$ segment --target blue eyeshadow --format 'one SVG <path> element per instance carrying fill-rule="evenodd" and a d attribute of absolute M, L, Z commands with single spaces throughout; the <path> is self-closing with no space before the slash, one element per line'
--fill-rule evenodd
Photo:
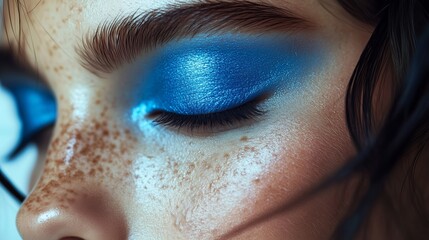
<path fill-rule="evenodd" d="M 144 105 L 146 111 L 160 110 L 187 115 L 204 114 L 222 111 L 236 107 L 273 90 L 289 85 L 297 85 L 297 81 L 302 81 L 308 70 L 314 63 L 316 59 L 309 46 L 305 46 L 296 38 L 281 36 L 255 36 L 236 34 L 226 34 L 214 36 L 196 36 L 191 39 L 184 39 L 169 43 L 157 51 L 142 64 L 137 76 L 141 85 L 138 91 L 140 98 L 140 106 Z"/>

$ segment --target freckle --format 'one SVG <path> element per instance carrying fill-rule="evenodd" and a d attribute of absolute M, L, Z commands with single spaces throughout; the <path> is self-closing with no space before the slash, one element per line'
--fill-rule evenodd
<path fill-rule="evenodd" d="M 81 170 L 77 171 L 73 176 L 75 178 L 81 178 L 85 175 L 84 174 Z"/>
<path fill-rule="evenodd" d="M 230 154 L 226 153 L 224 154 L 224 158 L 229 158 L 230 156 Z"/>
<path fill-rule="evenodd" d="M 125 129 L 125 134 L 128 135 L 126 136 L 131 135 L 131 133 L 129 129 Z"/>
<path fill-rule="evenodd" d="M 76 192 L 72 189 L 67 189 L 67 191 L 66 189 L 67 193 L 72 194 L 76 194 Z"/>
<path fill-rule="evenodd" d="M 195 169 L 195 163 L 189 163 L 188 166 L 189 170 L 192 171 Z"/>
<path fill-rule="evenodd" d="M 68 75 L 67 78 L 68 80 L 72 80 L 72 76 Z"/>
<path fill-rule="evenodd" d="M 89 160 L 89 162 L 93 165 L 97 164 L 97 162 L 98 162 L 96 157 L 90 157 Z"/>
<path fill-rule="evenodd" d="M 118 136 L 118 138 L 121 134 L 117 129 L 113 134 L 114 136 Z"/>
<path fill-rule="evenodd" d="M 102 133 L 104 137 L 108 137 L 110 134 L 108 130 L 106 129 L 104 129 Z"/>
<path fill-rule="evenodd" d="M 77 140 L 83 140 L 82 134 L 79 132 L 78 132 L 75 137 L 76 137 Z"/>
<path fill-rule="evenodd" d="M 82 156 L 83 155 L 87 155 L 91 152 L 89 147 L 88 147 L 86 144 L 82 150 L 81 151 Z"/>
<path fill-rule="evenodd" d="M 60 180 L 64 179 L 65 178 L 65 174 L 64 173 L 60 173 L 58 176 Z"/>
<path fill-rule="evenodd" d="M 59 67 L 59 70 L 63 70 L 64 68 L 61 64 Z"/>
<path fill-rule="evenodd" d="M 240 141 L 245 142 L 246 142 L 250 139 L 246 136 L 242 136 L 240 139 Z"/>
<path fill-rule="evenodd" d="M 97 105 L 100 105 L 101 104 L 101 100 L 99 99 L 97 99 L 96 102 Z"/>
<path fill-rule="evenodd" d="M 105 117 L 107 112 L 106 108 L 104 108 L 101 112 L 101 114 L 100 115 L 104 118 Z M 97 105 L 99 105 L 97 102 L 98 100 L 100 103 L 101 105 L 101 100 L 97 99 L 97 101 L 96 100 Z"/>
<path fill-rule="evenodd" d="M 50 48 L 48 51 L 50 57 L 51 56 L 52 57 L 53 56 L 53 52 Z M 47 69 L 49 68 L 48 66 Z"/>
<path fill-rule="evenodd" d="M 126 147 L 122 146 L 121 145 L 120 152 L 122 155 L 126 153 L 127 149 Z"/>

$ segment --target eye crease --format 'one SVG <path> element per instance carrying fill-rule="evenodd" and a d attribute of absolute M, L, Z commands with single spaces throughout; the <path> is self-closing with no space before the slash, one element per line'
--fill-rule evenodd
<path fill-rule="evenodd" d="M 136 95 L 141 97 L 137 105 L 133 110 L 148 115 L 157 115 L 154 121 L 159 124 L 176 127 L 198 128 L 203 126 L 232 126 L 237 122 L 254 119 L 264 113 L 253 100 L 261 97 L 274 90 L 293 89 L 305 84 L 305 77 L 317 60 L 319 60 L 315 45 L 309 46 L 304 44 L 296 37 L 277 35 L 262 35 L 258 36 L 239 34 L 210 35 L 198 35 L 193 38 L 172 42 L 155 52 L 149 57 L 136 64 L 140 69 L 131 77 L 141 82 L 140 88 L 136 91 Z"/>

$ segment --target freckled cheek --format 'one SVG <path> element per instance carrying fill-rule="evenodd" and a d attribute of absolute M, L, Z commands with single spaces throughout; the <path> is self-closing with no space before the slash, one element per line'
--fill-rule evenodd
<path fill-rule="evenodd" d="M 264 134 L 260 138 L 242 137 L 238 136 L 236 142 L 220 146 L 200 147 L 206 151 L 191 150 L 182 144 L 170 144 L 168 148 L 152 146 L 145 149 L 151 149 L 150 153 L 142 153 L 133 157 L 133 163 L 130 169 L 133 179 L 133 184 L 128 186 L 134 193 L 132 200 L 128 207 L 138 221 L 143 222 L 147 221 L 144 216 L 151 215 L 156 212 L 158 216 L 167 216 L 160 220 L 150 219 L 166 226 L 170 226 L 177 231 L 186 232 L 190 237 L 197 238 L 208 237 L 200 234 L 206 230 L 211 234 L 218 235 L 237 225 L 298 196 L 304 190 L 316 184 L 343 161 L 347 155 L 344 141 L 337 136 L 315 129 L 300 127 L 278 130 Z M 313 205 L 292 216 L 288 216 L 289 220 L 296 222 L 316 206 Z M 188 155 L 181 157 L 185 151 Z"/>
<path fill-rule="evenodd" d="M 289 135 L 284 135 L 279 138 L 272 138 L 264 142 L 259 143 L 253 146 L 244 146 L 241 152 L 230 159 L 233 163 L 227 172 L 232 173 L 223 176 L 227 186 L 217 197 L 207 202 L 215 207 L 205 209 L 220 209 L 215 212 L 224 216 L 216 220 L 224 222 L 224 229 L 253 218 L 275 207 L 283 204 L 297 197 L 306 190 L 320 182 L 339 167 L 350 154 L 350 148 L 344 139 L 340 139 L 336 136 L 316 129 L 308 132 L 303 128 L 297 132 L 286 131 Z M 338 188 L 326 194 L 321 195 L 315 200 L 303 205 L 282 216 L 283 228 L 293 235 L 303 233 L 305 229 L 297 229 L 297 226 L 308 226 L 309 222 L 322 228 L 326 221 L 332 221 L 332 214 L 339 205 L 337 193 Z M 324 209 L 319 209 L 321 205 Z"/>
<path fill-rule="evenodd" d="M 173 154 L 162 154 L 150 159 L 147 155 L 135 161 L 133 171 L 136 195 L 136 206 L 130 207 L 132 209 L 139 209 L 141 215 L 136 218 L 142 219 L 150 212 L 156 211 L 160 215 L 169 216 L 163 224 L 167 226 L 171 226 L 177 230 L 186 233 L 189 238 L 209 238 L 202 232 L 218 235 L 240 222 L 253 216 L 258 208 L 257 200 L 262 197 L 264 189 L 272 187 L 275 191 L 277 186 L 282 189 L 282 185 L 269 185 L 277 180 L 270 176 L 273 167 L 281 158 L 281 147 L 277 144 L 270 142 L 253 142 L 247 137 L 242 137 L 241 140 L 212 152 L 209 147 L 205 155 L 197 154 L 192 154 L 185 159 L 179 159 Z"/>

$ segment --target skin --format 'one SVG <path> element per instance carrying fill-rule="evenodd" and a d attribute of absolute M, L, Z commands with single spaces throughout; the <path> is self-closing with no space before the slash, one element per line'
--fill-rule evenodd
<path fill-rule="evenodd" d="M 209 136 L 194 135 L 161 126 L 145 128 L 127 117 L 132 104 L 120 96 L 133 88 L 127 81 L 120 81 L 127 68 L 102 78 L 88 71 L 81 66 L 75 49 L 86 35 L 101 23 L 117 15 L 160 8 L 177 1 L 93 0 L 89 1 L 25 0 L 27 9 L 33 9 L 26 16 L 27 22 L 23 26 L 22 31 L 27 42 L 25 50 L 30 65 L 39 70 L 57 97 L 59 115 L 48 149 L 40 178 L 19 212 L 18 225 L 23 239 L 65 239 L 69 237 L 92 239 L 216 239 L 242 223 L 248 221 L 296 197 L 306 189 L 318 183 L 342 165 L 354 152 L 345 123 L 344 95 L 351 73 L 371 33 L 371 28 L 357 22 L 333 1 L 299 0 L 265 0 L 279 7 L 286 6 L 319 25 L 309 34 L 324 43 L 324 58 L 305 76 L 307 84 L 291 92 L 274 95 L 264 103 L 270 111 L 260 121 Z M 345 185 L 336 185 L 327 191 L 289 211 L 244 231 L 231 239 L 328 239 L 347 207 L 350 199 L 343 196 Z M 18 39 L 11 36 L 2 41 L 16 47 Z M 12 13 L 12 22 L 8 21 L 5 26 L 17 26 L 16 14 Z"/>

